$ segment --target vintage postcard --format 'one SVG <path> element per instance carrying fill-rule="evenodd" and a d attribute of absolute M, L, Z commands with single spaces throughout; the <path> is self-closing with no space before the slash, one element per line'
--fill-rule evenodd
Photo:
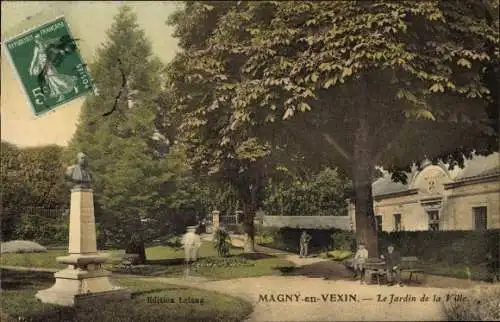
<path fill-rule="evenodd" d="M 500 320 L 500 174 L 498 92 L 499 71 L 499 0 L 465 2 L 324 1 L 111 1 L 2 2 L 1 163 L 1 190 L 0 317 L 2 321 L 485 321 Z"/>

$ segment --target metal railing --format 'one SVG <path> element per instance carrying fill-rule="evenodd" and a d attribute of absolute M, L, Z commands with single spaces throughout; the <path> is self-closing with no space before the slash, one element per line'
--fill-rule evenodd
<path fill-rule="evenodd" d="M 2 213 L 7 214 L 25 215 L 32 216 L 36 216 L 53 219 L 58 219 L 63 218 L 69 215 L 69 208 L 56 208 L 34 207 L 24 207 L 19 209 L 7 208 L 2 208 Z"/>

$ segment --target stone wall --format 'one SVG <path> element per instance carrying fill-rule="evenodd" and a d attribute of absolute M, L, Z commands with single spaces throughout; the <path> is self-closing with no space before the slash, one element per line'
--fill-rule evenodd
<path fill-rule="evenodd" d="M 345 230 L 351 230 L 351 222 L 349 216 L 270 216 L 266 215 L 262 217 L 262 223 L 264 227 L 274 227 L 278 228 L 287 227 L 292 228 L 315 229 L 328 229 L 335 228 Z"/>
<path fill-rule="evenodd" d="M 469 230 L 473 229 L 474 222 L 473 213 L 473 207 L 479 207 L 483 206 L 487 207 L 487 225 L 488 229 L 500 228 L 500 183 L 498 180 L 497 182 L 493 182 L 463 186 L 454 188 L 452 193 L 449 195 L 447 200 L 449 213 L 452 214 L 452 221 L 450 226 L 454 226 L 458 230 Z"/>

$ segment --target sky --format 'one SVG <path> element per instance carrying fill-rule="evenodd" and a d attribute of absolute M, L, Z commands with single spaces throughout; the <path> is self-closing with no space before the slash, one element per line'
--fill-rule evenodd
<path fill-rule="evenodd" d="M 51 2 L 39 1 L 35 2 L 21 1 L 1 1 L 1 33 L 2 42 L 6 39 L 63 14 L 75 38 L 80 38 L 79 46 L 82 57 L 88 64 L 92 61 L 95 50 L 100 44 L 106 40 L 106 32 L 110 27 L 114 17 L 122 4 L 127 3 L 137 15 L 139 24 L 144 30 L 146 35 L 152 43 L 153 51 L 163 62 L 167 62 L 174 57 L 177 50 L 177 40 L 171 37 L 172 29 L 165 23 L 171 13 L 180 6 L 180 2 L 166 1 L 58 1 Z M 66 145 L 75 131 L 80 111 L 84 98 L 80 98 L 56 109 L 52 112 L 38 117 L 34 115 L 2 47 L 1 60 L 1 139 L 22 147 L 52 144 Z"/>

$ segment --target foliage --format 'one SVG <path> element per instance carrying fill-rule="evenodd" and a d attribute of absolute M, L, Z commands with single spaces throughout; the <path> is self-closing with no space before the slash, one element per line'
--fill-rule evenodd
<path fill-rule="evenodd" d="M 332 249 L 346 251 L 355 251 L 356 249 L 356 242 L 355 235 L 353 232 L 341 231 L 336 231 L 338 232 L 334 232 L 331 236 L 331 245 Z"/>
<path fill-rule="evenodd" d="M 203 259 L 194 264 L 195 267 L 220 267 L 241 266 L 254 266 L 255 264 L 244 258 L 238 257 L 225 257 L 223 258 L 209 258 Z"/>
<path fill-rule="evenodd" d="M 264 202 L 264 210 L 269 214 L 276 215 L 295 216 L 293 215 L 309 216 L 346 215 L 347 207 L 346 201 L 348 194 L 349 184 L 339 176 L 337 170 L 327 168 L 313 176 L 311 180 L 306 181 L 290 180 L 283 182 L 271 180 L 268 185 L 266 199 Z"/>
<path fill-rule="evenodd" d="M 72 158 L 79 150 L 87 153 L 94 180 L 93 186 L 96 210 L 96 221 L 100 223 L 103 239 L 115 246 L 124 247 L 130 240 L 132 233 L 137 233 L 142 241 L 152 240 L 170 233 L 183 233 L 186 224 L 195 224 L 197 214 L 204 213 L 205 191 L 192 177 L 183 146 L 170 141 L 158 133 L 157 127 L 162 126 L 156 99 L 160 96 L 162 63 L 152 54 L 151 44 L 137 23 L 137 17 L 128 6 L 122 6 L 107 34 L 108 38 L 97 51 L 96 60 L 89 68 L 100 95 L 88 98 L 83 107 L 77 130 L 69 146 L 68 158 Z"/>
<path fill-rule="evenodd" d="M 358 238 L 366 243 L 370 252 L 378 252 L 370 184 L 375 166 L 380 164 L 391 171 L 395 180 L 406 180 L 403 170 L 427 157 L 435 161 L 440 159 L 452 165 L 461 165 L 474 149 L 478 154 L 487 154 L 497 150 L 498 113 L 495 81 L 498 77 L 498 0 L 476 2 L 470 0 L 457 2 L 429 2 L 285 1 L 208 3 L 202 2 L 190 3 L 182 16 L 185 23 L 178 23 L 177 34 L 181 35 L 184 52 L 175 59 L 171 67 L 172 86 L 179 111 L 185 112 L 186 120 L 183 125 L 189 135 L 198 163 L 211 172 L 240 168 L 244 174 L 269 171 L 269 162 L 299 163 L 309 167 L 334 163 L 353 179 L 356 198 L 356 221 Z"/>
<path fill-rule="evenodd" d="M 255 243 L 258 245 L 272 244 L 273 242 L 273 238 L 272 236 L 264 235 L 264 236 L 257 234 L 255 237 Z"/>
<path fill-rule="evenodd" d="M 327 257 L 331 258 L 336 261 L 342 261 L 354 255 L 353 254 L 351 251 L 347 250 L 335 250 L 333 251 L 325 253 L 327 254 Z"/>
<path fill-rule="evenodd" d="M 217 229 L 214 236 L 214 246 L 219 256 L 223 257 L 227 257 L 229 255 L 229 251 L 231 243 L 231 239 L 227 231 L 223 229 Z"/>
<path fill-rule="evenodd" d="M 47 217 L 42 214 L 26 213 L 19 213 L 19 221 L 15 228 L 14 234 L 15 238 L 19 239 L 35 241 L 43 245 L 62 245 L 67 244 L 69 236 L 69 228 L 68 217 L 53 218 Z"/>
<path fill-rule="evenodd" d="M 486 287 L 477 287 L 465 293 L 465 300 L 461 301 L 451 301 L 445 302 L 445 310 L 448 321 L 496 321 L 500 320 L 500 288 L 496 287 L 484 288 Z"/>
<path fill-rule="evenodd" d="M 19 148 L 9 143 L 1 141 L 1 178 L 2 186 L 0 198 L 2 203 L 2 240 L 9 240 L 14 238 L 23 239 L 33 239 L 18 232 L 27 229 L 34 229 L 33 234 L 42 234 L 41 229 L 59 229 L 55 227 L 41 226 L 33 222 L 29 213 L 22 218 L 24 212 L 33 207 L 53 210 L 67 207 L 69 203 L 69 186 L 65 183 L 63 175 L 65 168 L 63 161 L 63 148 L 55 145 L 37 147 Z M 50 226 L 49 221 L 43 222 Z M 29 224 L 31 228 L 23 226 Z M 42 239 L 35 239 L 41 243 Z"/>
<path fill-rule="evenodd" d="M 137 233 L 133 233 L 130 239 L 130 241 L 127 245 L 125 252 L 127 254 L 134 254 L 139 256 L 138 264 L 139 263 L 144 263 L 146 260 L 146 253 L 144 245 L 144 241 L 141 238 Z"/>
<path fill-rule="evenodd" d="M 268 244 L 265 245 L 269 247 L 286 251 L 298 252 L 300 236 L 304 229 L 300 228 L 278 228 L 267 227 L 258 229 L 258 235 L 266 236 L 272 241 Z M 309 253 L 322 252 L 332 249 L 332 236 L 336 234 L 340 236 L 352 236 L 352 232 L 347 232 L 336 229 L 305 229 L 306 231 L 312 238 L 309 244 Z M 348 237 L 342 237 L 342 241 Z M 333 245 L 333 249 L 337 249 L 337 247 Z"/>
<path fill-rule="evenodd" d="M 25 206 L 50 208 L 68 204 L 69 196 L 69 192 L 65 184 L 63 176 L 65 167 L 62 161 L 63 148 L 55 145 L 44 146 L 40 147 L 19 148 L 12 144 L 2 141 L 1 146 L 2 167 L 1 168 L 1 177 L 4 187 L 1 192 L 2 196 L 2 209 L 19 209 Z"/>
<path fill-rule="evenodd" d="M 382 231 L 379 235 L 382 248 L 387 247 L 388 244 L 393 243 L 401 252 L 405 256 L 416 256 L 425 260 L 434 261 L 443 261 L 451 265 L 462 263 L 467 264 L 476 264 L 484 262 L 488 259 L 488 254 L 498 260 L 499 229 L 493 229 L 486 232 L 470 231 L 407 231 L 395 232 L 387 233 Z"/>
<path fill-rule="evenodd" d="M 208 106 L 210 100 L 215 93 L 211 83 L 198 84 L 193 88 L 191 79 L 205 77 L 201 73 L 192 73 L 188 65 L 194 62 L 191 56 L 192 51 L 207 49 L 208 40 L 220 20 L 236 2 L 200 2 L 187 2 L 184 7 L 170 17 L 169 24 L 175 28 L 174 36 L 179 39 L 179 44 L 182 49 L 167 67 L 167 82 L 163 112 L 165 118 L 176 124 L 177 139 L 185 144 L 191 165 L 201 179 L 213 183 L 222 191 L 221 199 L 223 210 L 233 210 L 234 201 L 229 205 L 225 203 L 224 193 L 234 193 L 244 212 L 243 221 L 244 228 L 249 237 L 245 248 L 249 251 L 253 251 L 253 216 L 262 200 L 266 167 L 265 162 L 255 162 L 269 154 L 268 148 L 260 146 L 254 135 L 243 130 L 239 132 L 237 139 L 231 140 L 225 136 L 227 124 L 231 115 L 225 110 L 220 110 L 216 105 Z"/>

